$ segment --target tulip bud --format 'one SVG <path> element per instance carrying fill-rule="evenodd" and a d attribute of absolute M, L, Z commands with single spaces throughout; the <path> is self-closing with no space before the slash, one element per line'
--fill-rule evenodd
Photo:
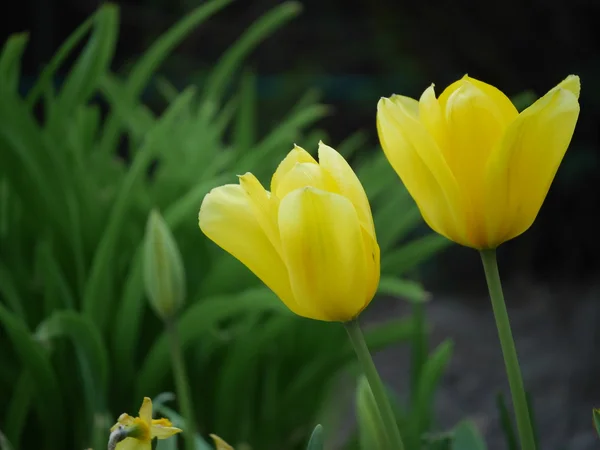
<path fill-rule="evenodd" d="M 144 281 L 146 293 L 153 309 L 164 320 L 168 320 L 175 314 L 184 302 L 185 292 L 185 273 L 180 253 L 176 243 L 167 225 L 158 211 L 154 210 L 150 213 L 147 224 L 144 246 Z"/>

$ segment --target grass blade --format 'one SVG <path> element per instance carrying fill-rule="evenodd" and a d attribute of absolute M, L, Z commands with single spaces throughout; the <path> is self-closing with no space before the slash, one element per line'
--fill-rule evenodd
<path fill-rule="evenodd" d="M 17 93 L 19 87 L 21 63 L 22 56 L 28 41 L 29 37 L 27 33 L 19 33 L 11 35 L 5 44 L 0 55 L 0 82 L 6 86 L 9 92 Z"/>
<path fill-rule="evenodd" d="M 63 419 L 63 406 L 58 383 L 49 359 L 40 344 L 34 340 L 24 324 L 0 304 L 0 321 L 11 341 L 14 348 L 20 359 L 23 366 L 32 375 L 37 396 L 36 409 L 43 427 L 45 436 L 44 443 L 46 449 L 63 448 L 64 436 L 62 427 Z"/>

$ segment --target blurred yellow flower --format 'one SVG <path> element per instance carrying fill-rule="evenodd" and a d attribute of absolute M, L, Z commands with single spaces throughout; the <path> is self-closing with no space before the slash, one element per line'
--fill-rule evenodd
<path fill-rule="evenodd" d="M 199 212 L 199 226 L 205 235 L 248 267 L 296 314 L 317 320 L 346 322 L 354 318 L 371 302 L 378 286 L 380 274 L 380 251 L 377 243 L 370 206 L 364 190 L 356 175 L 342 156 L 331 147 L 319 143 L 318 162 L 302 148 L 296 146 L 279 165 L 271 180 L 271 191 L 266 191 L 253 174 L 247 173 L 239 178 L 239 185 L 230 184 L 213 189 L 204 199 Z"/>
<path fill-rule="evenodd" d="M 182 431 L 181 429 L 172 426 L 172 423 L 167 418 L 156 419 L 152 419 L 152 402 L 150 398 L 145 397 L 139 411 L 139 417 L 133 417 L 125 413 L 120 416 L 117 423 L 111 427 L 110 431 L 123 430 L 127 433 L 127 437 L 116 445 L 116 450 L 151 450 L 151 442 L 153 438 L 164 439 L 168 438 Z"/>
<path fill-rule="evenodd" d="M 460 244 L 478 249 L 491 249 L 521 234 L 531 226 L 537 215 L 572 137 L 579 113 L 580 78 L 572 74 L 532 105 L 520 113 L 503 93 L 493 86 L 466 76 L 450 85 L 436 98 L 433 85 L 426 89 L 419 101 L 399 95 L 381 99 L 378 104 L 377 125 L 380 140 L 386 156 L 417 204 L 425 220 L 433 230 Z"/>
<path fill-rule="evenodd" d="M 210 437 L 214 440 L 216 448 L 216 450 L 233 450 L 235 449 L 218 436 L 210 433 Z"/>

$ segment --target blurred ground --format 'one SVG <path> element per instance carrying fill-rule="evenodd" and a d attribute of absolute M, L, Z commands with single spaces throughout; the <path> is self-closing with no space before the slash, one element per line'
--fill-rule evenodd
<path fill-rule="evenodd" d="M 597 342 L 596 331 L 600 316 L 600 287 L 573 286 L 555 283 L 536 283 L 522 279 L 505 283 L 505 292 L 526 387 L 532 393 L 541 450 L 584 450 L 600 448 L 600 442 L 595 433 L 592 423 L 592 408 L 600 405 L 600 373 L 593 351 Z M 490 450 L 506 450 L 495 403 L 496 393 L 502 391 L 510 398 L 504 367 L 490 304 L 484 291 L 477 294 L 450 296 L 434 292 L 433 298 L 427 306 L 428 319 L 432 327 L 431 345 L 435 346 L 448 337 L 452 338 L 455 344 L 453 357 L 437 394 L 436 409 L 440 428 L 451 427 L 465 417 L 473 419 L 485 437 Z M 375 358 L 384 379 L 400 393 L 406 392 L 409 357 L 407 349 L 399 346 L 378 353 Z M 384 299 L 370 306 L 363 320 L 366 325 L 410 312 L 404 301 Z"/>

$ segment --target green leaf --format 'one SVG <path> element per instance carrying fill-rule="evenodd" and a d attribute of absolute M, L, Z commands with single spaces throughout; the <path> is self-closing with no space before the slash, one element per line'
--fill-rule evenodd
<path fill-rule="evenodd" d="M 148 83 L 153 73 L 167 57 L 174 48 L 194 29 L 232 1 L 230 0 L 212 0 L 203 4 L 192 11 L 158 38 L 154 42 L 150 48 L 145 51 L 143 55 L 133 68 L 127 80 L 125 92 L 131 99 L 136 99 Z M 104 153 L 109 153 L 115 149 L 120 129 L 120 120 L 112 114 L 107 120 L 100 146 Z"/>
<path fill-rule="evenodd" d="M 496 402 L 499 413 L 499 417 L 500 423 L 506 442 L 507 450 L 518 450 L 519 448 L 517 439 L 513 424 L 511 418 L 510 414 L 506 405 L 505 398 L 502 392 L 498 392 L 496 396 Z"/>
<path fill-rule="evenodd" d="M 482 436 L 472 422 L 468 421 L 463 421 L 458 424 L 453 433 L 453 438 L 451 450 L 486 450 L 486 446 Z"/>
<path fill-rule="evenodd" d="M 28 42 L 29 36 L 27 33 L 18 33 L 10 36 L 4 45 L 2 52 L 0 55 L 0 81 L 4 86 L 8 88 L 8 91 L 16 94 L 18 91 L 20 78 L 21 62 L 25 48 Z"/>
<path fill-rule="evenodd" d="M 10 443 L 9 441 L 6 437 L 2 432 L 0 429 L 0 450 L 12 450 L 13 448 Z"/>
<path fill-rule="evenodd" d="M 429 430 L 432 420 L 432 409 L 435 392 L 437 389 L 441 378 L 450 359 L 453 348 L 453 343 L 449 340 L 444 340 L 436 349 L 423 366 L 419 378 L 409 419 L 409 427 L 411 439 L 419 440 L 422 434 Z"/>
<path fill-rule="evenodd" d="M 366 377 L 363 375 L 359 377 L 356 393 L 356 404 L 358 431 L 361 450 L 384 449 L 389 447 L 389 442 L 384 428 L 382 425 L 382 421 L 379 410 Z"/>
<path fill-rule="evenodd" d="M 442 236 L 434 233 L 431 233 L 423 237 L 416 239 L 396 250 L 391 251 L 384 255 L 382 255 L 381 268 L 382 273 L 389 273 L 399 276 L 432 256 L 448 246 L 452 242 Z"/>
<path fill-rule="evenodd" d="M 600 438 L 600 409 L 594 409 L 593 412 L 593 420 L 596 431 Z"/>
<path fill-rule="evenodd" d="M 318 424 L 314 429 L 308 442 L 306 450 L 324 450 L 324 442 L 323 429 L 322 425 Z"/>
<path fill-rule="evenodd" d="M 194 90 L 190 88 L 185 90 L 161 117 L 157 124 L 148 134 L 141 150 L 136 155 L 129 171 L 120 188 L 110 214 L 107 225 L 93 260 L 83 300 L 83 310 L 97 322 L 103 332 L 107 324 L 108 315 L 111 309 L 108 293 L 112 282 L 111 278 L 115 248 L 122 228 L 125 224 L 125 220 L 128 208 L 133 199 L 131 193 L 134 186 L 145 173 L 152 159 L 158 152 L 157 144 L 165 141 L 168 137 L 173 121 L 177 119 L 179 113 L 188 106 L 193 97 Z"/>
<path fill-rule="evenodd" d="M 262 288 L 251 290 L 232 296 L 221 296 L 205 299 L 190 306 L 181 316 L 177 325 L 181 346 L 184 350 L 190 344 L 209 334 L 212 328 L 224 320 L 243 314 L 262 310 L 276 312 L 281 310 L 280 302 L 274 301 L 269 289 Z M 156 340 L 147 354 L 137 378 L 137 397 L 143 397 L 145 392 L 150 392 L 153 386 L 157 386 L 170 369 L 170 356 L 167 335 L 163 332 Z"/>
<path fill-rule="evenodd" d="M 18 377 L 16 384 L 13 388 L 10 402 L 6 410 L 5 428 L 8 434 L 8 439 L 16 448 L 20 448 L 21 438 L 23 432 L 25 428 L 27 417 L 32 405 L 33 395 L 35 386 L 32 377 L 25 369 Z"/>
<path fill-rule="evenodd" d="M 14 279 L 11 274 L 7 266 L 0 260 L 0 293 L 14 314 L 18 315 L 23 322 L 26 323 L 27 319 L 24 307 L 19 297 L 18 288 L 14 283 Z"/>
<path fill-rule="evenodd" d="M 34 340 L 23 323 L 0 304 L 0 322 L 3 326 L 23 366 L 31 374 L 37 395 L 35 405 L 38 415 L 44 430 L 44 448 L 63 448 L 64 435 L 62 426 L 63 422 L 63 405 L 58 383 L 54 373 L 49 359 L 41 345 Z"/>
<path fill-rule="evenodd" d="M 169 399 L 174 399 L 175 395 L 168 393 L 162 393 L 153 400 L 153 409 L 161 416 L 168 418 L 173 424 L 173 426 L 183 429 L 185 429 L 185 422 L 183 418 L 173 410 L 165 405 L 165 402 Z M 195 450 L 213 450 L 213 447 L 208 444 L 198 433 L 195 437 Z M 168 441 L 172 439 L 167 439 L 164 441 Z"/>
<path fill-rule="evenodd" d="M 29 108 L 33 107 L 43 92 L 51 85 L 54 74 L 83 38 L 93 25 L 96 16 L 100 12 L 96 12 L 77 27 L 73 33 L 69 36 L 54 55 L 48 64 L 45 65 L 40 75 L 35 84 L 29 92 L 26 98 L 26 102 Z"/>
<path fill-rule="evenodd" d="M 108 364 L 108 355 L 100 333 L 93 320 L 75 311 L 60 311 L 53 314 L 41 323 L 36 332 L 36 336 L 43 341 L 66 337 L 72 341 L 77 351 L 78 358 L 82 367 L 82 376 L 89 379 L 88 387 L 95 391 L 91 397 L 102 404 L 107 394 L 109 369 Z"/>
<path fill-rule="evenodd" d="M 235 150 L 238 155 L 242 155 L 249 151 L 256 141 L 256 131 L 258 128 L 256 118 L 258 117 L 257 108 L 256 77 L 254 73 L 250 71 L 245 71 L 240 84 L 239 103 L 234 132 L 234 144 Z"/>
<path fill-rule="evenodd" d="M 224 92 L 238 68 L 246 56 L 261 42 L 278 28 L 282 27 L 288 21 L 299 14 L 301 10 L 301 3 L 294 1 L 287 1 L 277 6 L 250 25 L 246 30 L 243 35 L 238 38 L 237 42 L 226 51 L 220 58 L 216 65 L 212 70 L 206 83 L 205 94 L 201 103 L 209 103 L 219 104 Z"/>
<path fill-rule="evenodd" d="M 143 318 L 144 298 L 142 272 L 142 248 L 140 243 L 132 260 L 116 315 L 115 314 L 112 336 L 113 352 L 116 364 L 123 372 L 124 379 L 132 379 L 134 370 L 134 355 L 137 344 L 140 339 L 140 327 Z M 205 195 L 214 187 L 226 182 L 227 177 L 223 176 L 201 182 L 194 186 L 185 194 L 179 198 L 164 211 L 164 218 L 169 227 L 176 233 L 183 223 L 193 216 L 197 215 L 198 207 Z"/>
<path fill-rule="evenodd" d="M 421 284 L 413 281 L 399 278 L 392 276 L 381 276 L 378 291 L 379 294 L 389 295 L 402 298 L 414 303 L 422 303 L 429 300 L 429 293 L 424 290 Z"/>
<path fill-rule="evenodd" d="M 118 6 L 107 3 L 102 5 L 94 17 L 94 29 L 86 46 L 75 63 L 64 83 L 59 96 L 56 100 L 55 110 L 50 118 L 50 123 L 54 123 L 59 119 L 65 119 L 76 106 L 88 100 L 91 95 L 97 88 L 98 82 L 110 66 L 115 49 L 118 31 Z"/>

